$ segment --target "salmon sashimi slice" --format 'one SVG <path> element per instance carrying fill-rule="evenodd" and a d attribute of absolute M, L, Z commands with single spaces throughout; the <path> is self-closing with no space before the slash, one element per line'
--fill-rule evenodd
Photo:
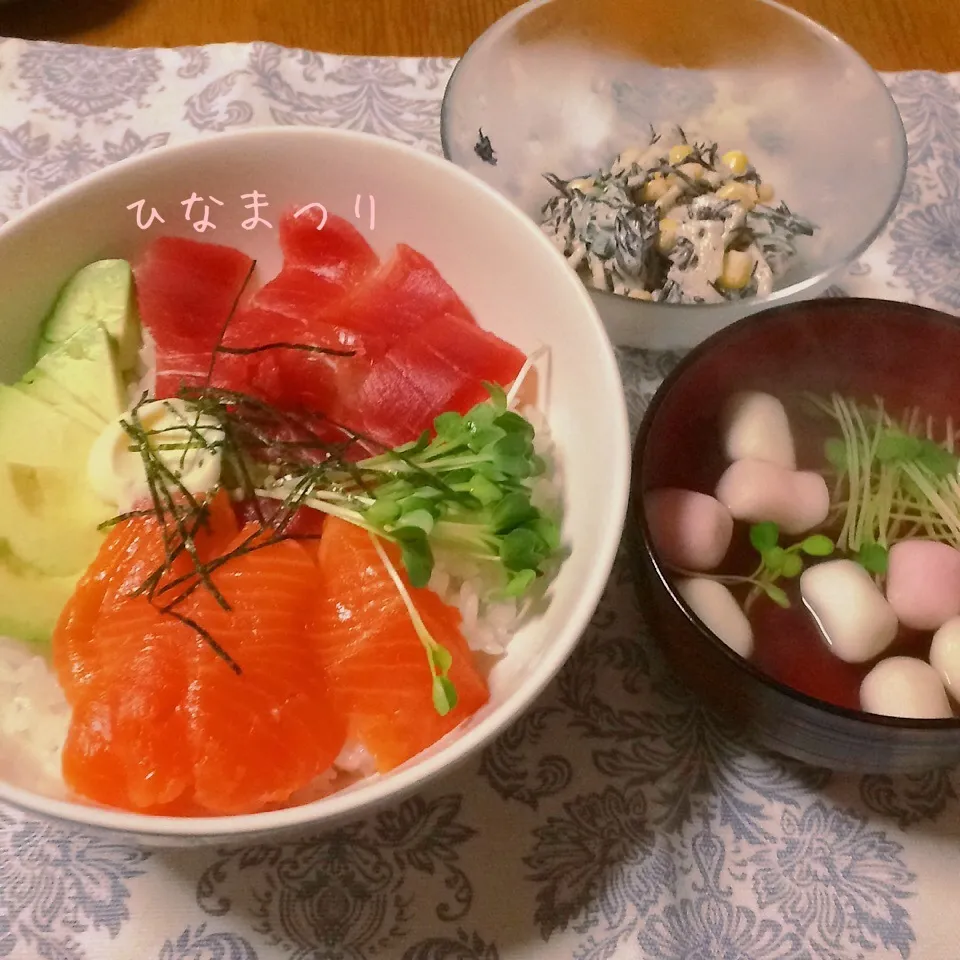
<path fill-rule="evenodd" d="M 431 636 L 451 653 L 453 662 L 449 674 L 458 696 L 457 706 L 443 717 L 436 712 L 432 698 L 432 675 L 423 644 L 416 633 L 403 600 L 366 531 L 337 518 L 327 518 L 317 554 L 322 583 L 311 639 L 324 665 L 334 706 L 347 718 L 348 735 L 361 743 L 371 754 L 379 772 L 388 772 L 428 748 L 481 708 L 489 698 L 488 688 L 460 631 L 460 614 L 431 590 L 411 588 L 398 564 L 396 551 L 387 550 Z"/>
<path fill-rule="evenodd" d="M 163 544 L 158 525 L 135 518 L 119 524 L 87 579 L 79 585 L 70 614 L 62 618 L 54 637 L 54 657 L 69 689 L 73 713 L 63 756 L 64 781 L 78 794 L 99 803 L 148 813 L 196 809 L 208 814 L 250 813 L 286 800 L 329 768 L 345 742 L 345 723 L 331 707 L 323 668 L 307 639 L 319 573 L 314 557 L 299 543 L 288 539 L 236 555 L 210 575 L 231 610 L 222 610 L 212 592 L 200 585 L 176 610 L 201 627 L 239 664 L 239 676 L 190 623 L 162 611 L 145 596 L 132 597 L 115 589 L 118 582 L 131 583 L 132 543 L 137 545 L 137 556 L 163 557 Z M 258 525 L 250 524 L 238 532 L 233 507 L 226 501 L 200 554 L 205 562 L 257 542 Z"/>
<path fill-rule="evenodd" d="M 169 803 L 183 796 L 191 784 L 193 762 L 184 697 L 194 660 L 196 633 L 169 615 L 163 615 L 144 597 L 123 601 L 103 613 L 96 623 L 95 643 L 101 652 L 95 672 L 75 706 L 63 754 L 63 774 L 66 783 L 77 792 L 98 802 L 128 809 L 143 810 Z"/>
<path fill-rule="evenodd" d="M 131 518 L 115 525 L 107 534 L 95 559 L 85 572 L 60 615 L 52 639 L 52 660 L 59 682 L 69 702 L 98 674 L 103 645 L 94 642 L 94 627 L 103 613 L 126 599 L 142 585 L 146 579 L 163 565 L 168 568 L 156 587 L 158 591 L 177 578 L 189 575 L 193 567 L 189 557 L 183 552 L 171 563 L 167 562 L 161 525 L 155 516 L 145 515 Z M 196 532 L 195 541 L 202 555 L 216 555 L 236 535 L 239 528 L 229 494 L 220 490 L 209 503 L 207 523 Z"/>
<path fill-rule="evenodd" d="M 221 813 L 242 813 L 284 801 L 330 767 L 345 743 L 346 725 L 332 709 L 324 672 L 308 641 L 305 627 L 317 588 L 318 565 L 299 542 L 288 540 L 240 556 L 213 578 L 232 608 L 229 612 L 219 607 L 210 592 L 198 592 L 196 609 L 191 613 L 229 652 L 242 668 L 242 676 L 235 676 L 207 644 L 198 644 L 197 669 L 184 704 L 193 721 L 190 732 L 195 748 L 194 790 L 197 803 Z M 258 530 L 253 523 L 242 531 L 239 542 Z"/>
<path fill-rule="evenodd" d="M 73 593 L 60 613 L 52 638 L 52 659 L 55 673 L 68 701 L 73 703 L 78 692 L 93 682 L 98 672 L 99 650 L 93 644 L 93 626 L 99 618 L 108 593 L 112 591 L 114 579 L 119 568 L 130 561 L 131 554 L 136 552 L 141 533 L 148 525 L 145 521 L 131 520 L 114 527 L 104 540 L 93 562 L 80 579 Z M 157 551 L 158 560 L 163 553 Z M 157 544 L 163 546 L 158 537 Z"/>

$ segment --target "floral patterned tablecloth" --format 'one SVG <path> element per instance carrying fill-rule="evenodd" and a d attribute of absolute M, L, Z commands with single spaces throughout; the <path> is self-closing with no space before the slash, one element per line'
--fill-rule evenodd
<path fill-rule="evenodd" d="M 647 641 L 626 565 L 621 558 L 588 635 L 558 680 L 520 722 L 471 765 L 411 799 L 334 832 L 233 849 L 153 851 L 109 843 L 0 806 L 0 957 L 59 960 L 538 960 L 627 958 L 757 960 L 960 960 L 960 770 L 897 778 L 840 776 L 758 755 L 733 738 L 677 685 Z M 393 137 L 437 153 L 440 99 L 453 61 L 345 58 L 261 44 L 129 51 L 0 40 L 0 213 L 5 220 L 50 191 L 113 161 L 188 138 L 262 124 L 337 125 Z M 912 156 L 906 190 L 888 230 L 842 282 L 850 293 L 917 300 L 960 313 L 960 76 L 910 73 L 887 76 L 905 121 Z M 634 419 L 677 356 L 623 351 L 620 362 Z"/>

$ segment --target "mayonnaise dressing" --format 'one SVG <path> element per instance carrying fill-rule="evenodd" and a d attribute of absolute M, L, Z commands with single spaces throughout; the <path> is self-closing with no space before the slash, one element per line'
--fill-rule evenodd
<path fill-rule="evenodd" d="M 147 402 L 138 406 L 107 426 L 92 445 L 88 459 L 88 478 L 91 487 L 104 502 L 116 505 L 121 512 L 129 511 L 151 494 L 145 458 L 136 435 L 142 432 L 150 446 L 149 454 L 179 480 L 185 490 L 194 495 L 207 492 L 215 488 L 220 480 L 222 427 L 215 417 L 199 413 L 193 405 L 179 398 Z"/>

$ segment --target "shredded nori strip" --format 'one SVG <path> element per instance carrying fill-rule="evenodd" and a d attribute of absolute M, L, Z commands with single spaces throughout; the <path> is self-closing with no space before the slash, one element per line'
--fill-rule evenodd
<path fill-rule="evenodd" d="M 497 165 L 497 158 L 489 137 L 483 133 L 482 128 L 480 128 L 477 142 L 474 147 L 474 151 L 481 160 L 492 165 Z"/>

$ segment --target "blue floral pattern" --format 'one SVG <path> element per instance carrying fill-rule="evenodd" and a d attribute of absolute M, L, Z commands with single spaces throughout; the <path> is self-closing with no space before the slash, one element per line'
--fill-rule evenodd
<path fill-rule="evenodd" d="M 734 902 L 725 843 L 706 824 L 693 839 L 691 849 L 694 866 L 689 879 L 689 896 L 667 905 L 660 916 L 651 917 L 637 939 L 646 955 L 669 960 L 697 960 L 704 957 L 722 957 L 726 960 L 800 960 L 809 956 L 797 934 L 786 929 L 777 921 L 759 916 L 752 908 Z"/>
<path fill-rule="evenodd" d="M 174 940 L 167 940 L 163 945 L 158 956 L 158 960 L 258 960 L 257 953 L 247 940 L 240 935 L 228 932 L 207 933 L 206 924 L 200 924 L 194 931 L 188 927 Z"/>
<path fill-rule="evenodd" d="M 879 944 L 896 948 L 902 958 L 908 957 L 915 939 L 903 901 L 911 895 L 908 891 L 915 879 L 901 859 L 902 845 L 888 839 L 883 832 L 868 828 L 863 817 L 834 809 L 829 811 L 822 801 L 815 801 L 801 815 L 786 809 L 781 818 L 782 833 L 750 858 L 757 867 L 753 882 L 759 907 L 774 905 L 784 921 L 794 925 L 822 957 L 849 957 L 851 948 L 862 958 L 865 950 L 875 950 Z"/>
<path fill-rule="evenodd" d="M 957 171 L 960 160 L 960 90 L 952 77 L 929 73 L 912 72 L 896 76 L 890 85 L 900 110 L 908 140 L 909 162 L 907 182 L 889 233 L 892 248 L 887 258 L 894 277 L 916 302 L 960 314 L 960 176 Z"/>
<path fill-rule="evenodd" d="M 116 119 L 118 107 L 129 111 L 146 105 L 144 97 L 159 81 L 161 66 L 157 53 L 146 49 L 131 51 L 103 48 L 81 48 L 76 46 L 39 42 L 24 48 L 18 67 L 30 101 L 36 105 L 44 102 L 51 118 L 68 115 L 80 120 L 91 118 Z"/>
<path fill-rule="evenodd" d="M 960 875 L 960 771 L 937 771 L 910 777 L 844 777 L 754 752 L 680 687 L 648 639 L 625 556 L 619 558 L 597 613 L 577 652 L 539 702 L 471 764 L 423 792 L 333 831 L 220 850 L 147 851 L 0 808 L 0 958 L 59 960 L 543 960 L 705 960 L 958 960 L 949 885 Z M 51 191 L 117 160 L 186 139 L 269 123 L 339 126 L 381 134 L 437 153 L 440 98 L 455 61 L 352 58 L 258 44 L 129 51 L 0 40 L 0 81 L 11 94 L 0 109 L 0 223 Z M 902 200 L 885 234 L 829 292 L 907 298 L 960 312 L 960 76 L 908 73 L 886 77 L 900 108 L 910 144 L 910 167 Z M 634 427 L 660 384 L 683 355 L 620 349 L 618 359 Z M 673 112 L 678 97 L 702 108 L 714 94 L 709 84 L 680 76 L 658 105 Z"/>
<path fill-rule="evenodd" d="M 860 796 L 863 803 L 870 811 L 893 818 L 903 830 L 922 821 L 938 822 L 945 814 L 955 813 L 958 794 L 950 771 L 936 770 L 919 774 L 907 775 L 896 778 L 886 775 L 867 775 L 860 780 Z"/>
<path fill-rule="evenodd" d="M 142 875 L 149 854 L 137 848 L 76 833 L 56 823 L 23 818 L 0 809 L 0 948 L 0 956 L 15 956 L 16 949 L 32 949 L 36 956 L 68 960 L 79 960 L 87 956 L 77 938 L 81 933 L 104 931 L 114 939 L 130 917 L 128 880 Z"/>
<path fill-rule="evenodd" d="M 285 844 L 266 844 L 221 852 L 199 878 L 196 903 L 211 917 L 230 914 L 239 896 L 269 945 L 284 950 L 294 960 L 364 960 L 401 940 L 415 915 L 415 899 L 405 891 L 411 874 L 421 873 L 443 881 L 434 906 L 435 917 L 447 922 L 461 919 L 470 909 L 473 896 L 471 882 L 458 864 L 459 849 L 476 831 L 459 820 L 461 797 L 449 795 L 428 803 L 417 797 L 372 819 L 323 835 Z"/>
<path fill-rule="evenodd" d="M 644 913 L 659 900 L 662 893 L 676 890 L 676 866 L 669 850 L 657 837 L 648 821 L 645 798 L 640 791 L 621 792 L 609 786 L 602 793 L 579 796 L 564 805 L 563 817 L 549 817 L 544 825 L 534 830 L 535 846 L 525 862 L 531 869 L 530 880 L 542 884 L 537 895 L 538 907 L 534 917 L 545 939 L 557 930 L 565 930 L 569 924 L 582 933 L 600 926 L 621 936 L 630 931 Z"/>

